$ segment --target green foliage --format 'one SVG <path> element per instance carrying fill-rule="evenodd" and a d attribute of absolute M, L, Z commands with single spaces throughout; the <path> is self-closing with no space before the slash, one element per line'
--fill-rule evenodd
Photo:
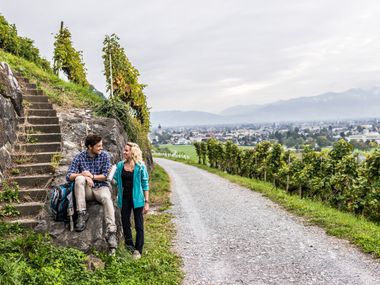
<path fill-rule="evenodd" d="M 57 153 L 53 155 L 51 159 L 51 164 L 54 169 L 57 169 L 59 167 L 60 163 L 63 158 L 62 154 L 61 153 Z"/>
<path fill-rule="evenodd" d="M 32 40 L 28 38 L 18 36 L 16 26 L 8 23 L 4 16 L 0 15 L 0 48 L 7 52 L 23 58 L 29 61 L 33 62 L 43 69 L 47 71 L 51 71 L 50 64 L 48 61 L 40 56 L 39 51 L 34 45 Z"/>
<path fill-rule="evenodd" d="M 80 85 L 85 87 L 89 87 L 89 84 L 86 78 L 86 72 L 81 51 L 77 51 L 72 45 L 71 34 L 67 27 L 62 27 L 55 37 L 54 48 L 54 57 L 53 55 L 54 63 L 53 69 L 57 76 L 60 70 L 61 70 L 66 74 L 68 79 L 73 82 Z"/>
<path fill-rule="evenodd" d="M 12 217 L 20 215 L 20 213 L 16 208 L 14 205 L 10 204 L 4 204 L 0 209 L 0 218 L 7 217 Z"/>
<path fill-rule="evenodd" d="M 206 143 L 195 144 L 199 163 L 206 164 L 206 155 L 209 165 L 213 168 L 219 169 L 229 174 L 236 174 L 265 181 L 272 181 L 273 186 L 285 188 L 286 192 L 297 193 L 302 198 L 309 197 L 323 202 L 336 208 L 364 216 L 372 220 L 380 221 L 380 149 L 369 155 L 364 163 L 358 163 L 357 157 L 353 153 L 353 147 L 349 143 L 342 139 L 336 142 L 331 150 L 327 151 L 317 152 L 306 146 L 300 156 L 289 152 L 284 152 L 280 144 L 273 144 L 267 141 L 263 141 L 257 144 L 253 150 L 241 150 L 230 141 L 223 143 L 211 138 L 207 143 L 207 147 L 202 150 L 202 144 L 206 146 Z"/>
<path fill-rule="evenodd" d="M 195 142 L 194 145 L 198 159 L 198 162 L 200 165 L 201 161 L 201 146 L 200 142 Z"/>
<path fill-rule="evenodd" d="M 0 202 L 18 202 L 19 200 L 19 187 L 17 183 L 16 182 L 12 182 L 4 181 L 1 188 L 0 193 Z"/>
<path fill-rule="evenodd" d="M 114 97 L 110 99 L 105 101 L 104 101 L 96 107 L 95 112 L 99 115 L 111 118 L 117 119 L 123 126 L 128 136 L 128 140 L 132 141 L 138 144 L 143 152 L 144 156 L 148 154 L 150 149 L 150 145 L 148 140 L 146 131 L 141 124 L 140 121 L 133 117 L 132 112 L 128 104 L 127 104 L 118 97 Z"/>
<path fill-rule="evenodd" d="M 114 95 L 118 97 L 129 105 L 133 109 L 133 114 L 140 122 L 145 131 L 148 132 L 150 127 L 150 116 L 146 98 L 143 90 L 146 85 L 139 83 L 138 78 L 140 75 L 138 71 L 131 63 L 127 57 L 124 48 L 122 48 L 119 42 L 120 39 L 114 34 L 110 36 L 106 36 L 103 45 L 103 51 L 104 75 L 106 76 L 107 88 L 108 92 L 112 88 Z M 110 68 L 112 64 L 112 84 L 111 81 L 111 75 Z"/>
<path fill-rule="evenodd" d="M 50 100 L 55 104 L 66 107 L 87 108 L 93 109 L 95 105 L 96 105 L 105 100 L 104 99 L 88 88 L 76 84 L 71 82 L 66 82 L 60 79 L 54 74 L 52 72 L 48 72 L 31 62 L 6 52 L 0 49 L 0 61 L 6 62 L 11 66 L 12 70 L 19 73 L 33 82 L 37 82 L 42 90 L 48 95 Z"/>

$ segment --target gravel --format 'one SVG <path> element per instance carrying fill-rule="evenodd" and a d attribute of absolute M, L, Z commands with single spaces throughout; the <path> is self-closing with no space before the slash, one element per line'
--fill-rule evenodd
<path fill-rule="evenodd" d="M 330 284 L 380 284 L 380 262 L 367 255 L 362 253 L 346 241 L 329 236 L 320 228 L 303 224 L 301 218 L 293 216 L 260 194 L 239 186 L 215 175 L 191 166 L 172 161 L 157 158 L 155 159 L 171 176 L 173 206 L 170 210 L 174 217 L 177 233 L 174 243 L 175 249 L 183 258 L 185 277 L 183 284 Z"/>

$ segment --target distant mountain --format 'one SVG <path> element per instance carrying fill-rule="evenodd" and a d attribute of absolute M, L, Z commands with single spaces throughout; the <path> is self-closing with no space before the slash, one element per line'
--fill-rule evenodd
<path fill-rule="evenodd" d="M 160 124 L 164 127 L 173 126 L 185 126 L 194 125 L 217 124 L 225 122 L 225 118 L 219 115 L 206 112 L 194 111 L 163 111 L 159 112 L 151 112 L 151 121 L 154 128 Z"/>
<path fill-rule="evenodd" d="M 330 92 L 315 96 L 298 98 L 284 101 L 280 101 L 265 105 L 258 105 L 234 106 L 224 110 L 219 115 L 205 112 L 198 112 L 194 111 L 190 112 L 173 111 L 157 112 L 152 112 L 152 121 L 154 126 L 160 124 L 164 126 L 206 125 L 219 124 L 244 123 L 272 122 L 289 121 L 306 121 L 350 119 L 363 118 L 380 117 L 380 87 L 374 87 L 367 89 L 352 89 L 339 93 Z"/>
<path fill-rule="evenodd" d="M 230 107 L 226 109 L 219 113 L 220 115 L 225 116 L 234 116 L 238 115 L 247 114 L 254 112 L 264 107 L 264 105 L 239 105 L 231 107 Z"/>

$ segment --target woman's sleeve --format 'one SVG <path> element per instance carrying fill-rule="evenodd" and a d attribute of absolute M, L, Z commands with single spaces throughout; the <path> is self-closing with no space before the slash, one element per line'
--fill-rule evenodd
<path fill-rule="evenodd" d="M 141 174 L 142 172 L 141 177 L 142 175 L 141 179 L 142 187 L 143 191 L 148 191 L 149 189 L 149 175 L 145 166 L 143 166 L 142 169 Z"/>

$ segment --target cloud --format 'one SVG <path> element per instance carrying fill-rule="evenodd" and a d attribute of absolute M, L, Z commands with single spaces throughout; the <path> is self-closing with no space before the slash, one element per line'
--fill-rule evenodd
<path fill-rule="evenodd" d="M 303 1 L 291 0 L 280 6 L 277 1 L 240 0 L 232 1 L 223 0 L 193 1 L 160 0 L 132 1 L 115 0 L 96 2 L 88 0 L 77 1 L 68 0 L 63 4 L 55 1 L 37 0 L 14 0 L 2 2 L 2 12 L 9 21 L 15 23 L 20 34 L 33 38 L 43 54 L 48 58 L 52 59 L 53 41 L 52 33 L 56 33 L 62 19 L 72 32 L 74 45 L 83 52 L 89 79 L 99 90 L 105 90 L 101 52 L 102 44 L 105 34 L 117 33 L 129 58 L 141 75 L 141 82 L 147 84 L 146 93 L 153 111 L 173 109 L 186 110 L 219 111 L 232 105 L 245 104 L 259 104 L 303 96 L 310 96 L 329 91 L 341 91 L 354 87 L 379 85 L 380 49 L 380 19 L 377 14 L 380 8 L 380 2 L 374 0 L 363 3 L 353 0 L 321 1 Z"/>

